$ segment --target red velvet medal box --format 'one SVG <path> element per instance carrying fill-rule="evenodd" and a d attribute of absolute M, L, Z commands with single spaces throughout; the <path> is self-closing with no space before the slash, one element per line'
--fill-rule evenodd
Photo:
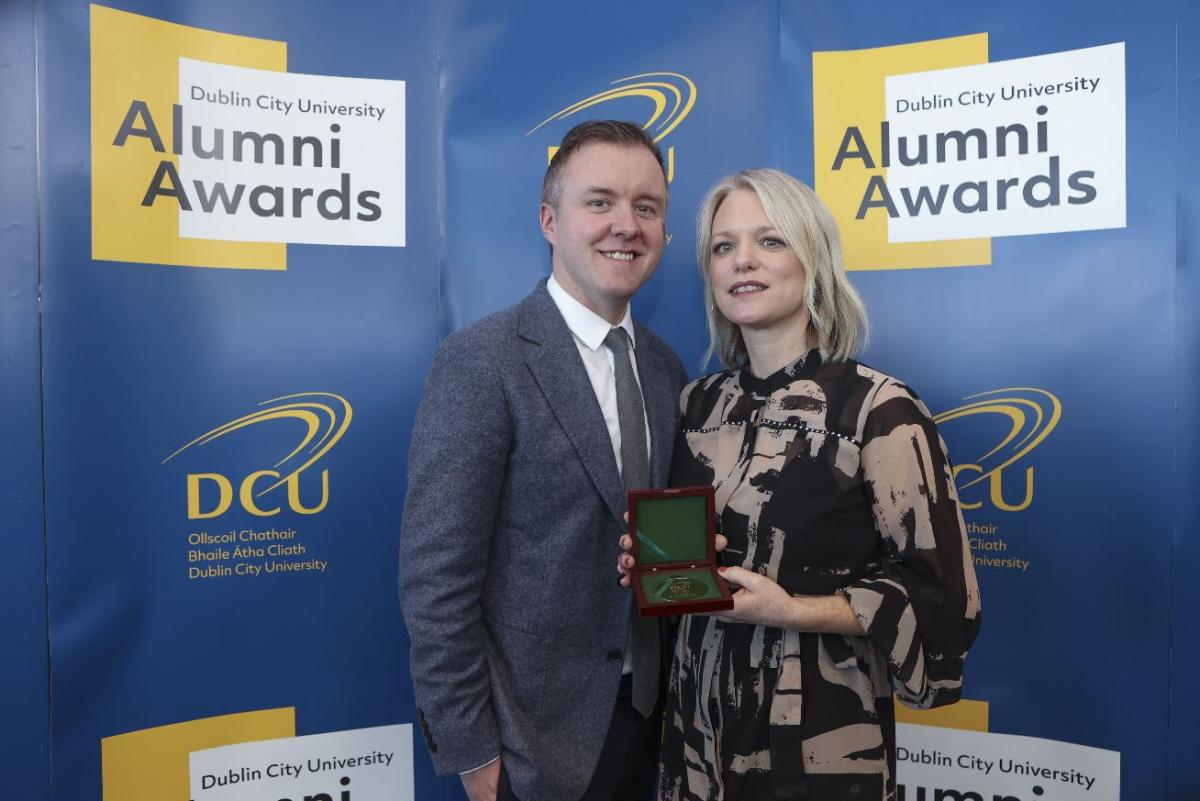
<path fill-rule="evenodd" d="M 633 539 L 632 553 L 636 563 L 632 576 L 632 583 L 642 617 L 714 612 L 733 608 L 733 601 L 728 586 L 717 572 L 714 490 L 711 485 L 655 490 L 639 490 L 628 493 L 629 523 Z"/>

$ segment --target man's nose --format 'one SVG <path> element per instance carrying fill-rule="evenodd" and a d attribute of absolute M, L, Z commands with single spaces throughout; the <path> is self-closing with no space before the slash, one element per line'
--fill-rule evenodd
<path fill-rule="evenodd" d="M 631 207 L 618 205 L 613 210 L 610 220 L 611 231 L 615 235 L 623 237 L 635 236 L 638 230 L 634 213 Z"/>

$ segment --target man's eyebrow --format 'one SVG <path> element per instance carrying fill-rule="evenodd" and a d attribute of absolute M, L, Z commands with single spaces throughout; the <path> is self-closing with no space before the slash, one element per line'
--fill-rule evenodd
<path fill-rule="evenodd" d="M 666 202 L 666 197 L 655 193 L 645 193 L 638 196 L 636 200 L 643 201 L 648 200 L 664 206 Z"/>
<path fill-rule="evenodd" d="M 613 198 L 617 197 L 617 192 L 613 189 L 608 187 L 596 185 L 586 187 L 583 192 L 583 196 L 593 196 L 598 195 L 609 198 Z M 644 202 L 649 201 L 661 206 L 665 206 L 667 201 L 665 196 L 649 192 L 638 195 L 635 199 L 638 202 Z"/>

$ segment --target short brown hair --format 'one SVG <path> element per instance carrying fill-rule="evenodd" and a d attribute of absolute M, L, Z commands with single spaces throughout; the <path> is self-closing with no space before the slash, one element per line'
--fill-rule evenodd
<path fill-rule="evenodd" d="M 541 202 L 556 208 L 561 195 L 561 173 L 571 156 L 588 142 L 600 142 L 630 147 L 644 147 L 652 153 L 663 172 L 665 181 L 667 172 L 661 150 L 645 130 L 634 122 L 611 120 L 590 120 L 575 125 L 564 136 L 557 151 L 551 159 L 544 176 L 541 198 Z"/>

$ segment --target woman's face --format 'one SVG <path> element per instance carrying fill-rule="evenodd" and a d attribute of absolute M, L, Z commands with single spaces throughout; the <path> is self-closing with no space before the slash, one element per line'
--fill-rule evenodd
<path fill-rule="evenodd" d="M 709 276 L 716 305 L 724 316 L 743 330 L 788 332 L 808 329 L 809 315 L 804 301 L 805 269 L 792 247 L 769 221 L 756 193 L 748 189 L 738 189 L 727 195 L 714 216 L 709 267 Z"/>

